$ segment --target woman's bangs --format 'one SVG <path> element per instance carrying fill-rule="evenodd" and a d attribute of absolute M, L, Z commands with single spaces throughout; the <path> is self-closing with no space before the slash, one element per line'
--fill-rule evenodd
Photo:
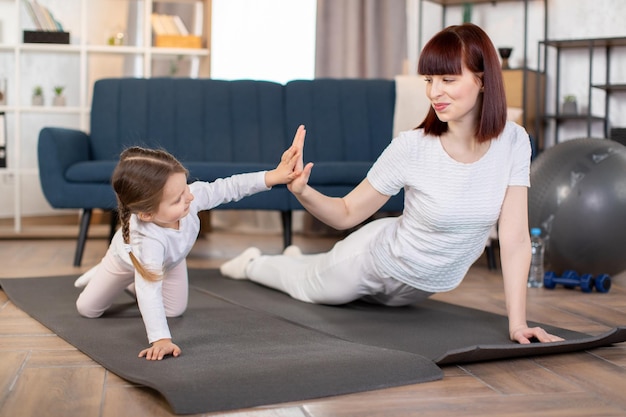
<path fill-rule="evenodd" d="M 421 75 L 457 75 L 462 74 L 462 46 L 456 35 L 451 33 L 443 33 L 438 37 L 432 39 L 424 48 L 419 58 L 417 72 Z"/>

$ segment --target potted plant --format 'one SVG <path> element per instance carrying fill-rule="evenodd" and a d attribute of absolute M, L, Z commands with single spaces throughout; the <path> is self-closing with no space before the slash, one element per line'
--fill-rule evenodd
<path fill-rule="evenodd" d="M 38 85 L 33 88 L 32 101 L 32 105 L 35 106 L 42 106 L 44 103 L 43 88 L 39 85 Z"/>
<path fill-rule="evenodd" d="M 577 115 L 578 113 L 576 96 L 572 95 L 566 95 L 564 98 L 562 106 L 562 113 L 565 115 Z"/>
<path fill-rule="evenodd" d="M 56 106 L 65 106 L 66 102 L 65 96 L 63 94 L 64 88 L 66 87 L 62 86 L 56 86 L 52 89 L 54 90 L 53 105 Z"/>

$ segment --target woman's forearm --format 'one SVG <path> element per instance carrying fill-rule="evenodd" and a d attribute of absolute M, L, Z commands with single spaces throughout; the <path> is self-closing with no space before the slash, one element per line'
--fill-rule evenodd
<path fill-rule="evenodd" d="M 302 193 L 295 195 L 298 200 L 309 213 L 324 223 L 338 230 L 343 230 L 355 226 L 349 222 L 348 211 L 343 198 L 337 197 L 329 197 L 319 192 L 310 186 L 306 186 Z"/>
<path fill-rule="evenodd" d="M 340 230 L 347 229 L 359 225 L 371 216 L 383 206 L 388 201 L 390 197 L 382 194 L 373 188 L 366 178 L 359 185 L 343 197 L 329 197 L 319 192 L 308 185 L 303 188 L 302 191 L 294 194 L 303 206 L 314 216 L 330 226 Z"/>
<path fill-rule="evenodd" d="M 514 330 L 521 328 L 527 327 L 526 314 L 526 309 L 527 277 L 530 261 L 530 246 L 522 242 L 507 248 L 508 245 L 501 245 L 501 260 L 507 312 L 509 320 L 509 329 L 512 334 Z"/>

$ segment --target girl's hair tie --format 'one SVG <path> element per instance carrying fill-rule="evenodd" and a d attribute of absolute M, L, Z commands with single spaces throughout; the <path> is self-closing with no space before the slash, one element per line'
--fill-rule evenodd
<path fill-rule="evenodd" d="M 132 248 L 130 244 L 124 244 L 123 246 L 124 250 L 126 253 L 130 253 Z"/>

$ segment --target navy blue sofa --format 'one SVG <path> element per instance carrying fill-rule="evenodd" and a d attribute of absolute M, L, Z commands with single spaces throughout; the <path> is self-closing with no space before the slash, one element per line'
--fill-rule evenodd
<path fill-rule="evenodd" d="M 163 78 L 142 79 L 118 78 L 98 80 L 94 86 L 89 133 L 65 128 L 46 127 L 41 130 L 38 143 L 39 170 L 42 189 L 47 200 L 54 209 L 82 209 L 82 215 L 74 263 L 80 265 L 93 208 L 115 212 L 116 200 L 109 182 L 121 150 L 134 145 L 163 148 L 175 155 L 190 170 L 190 178 L 209 181 L 239 173 L 271 169 L 277 164 L 283 151 L 289 146 L 298 125 L 303 124 L 308 128 L 304 160 L 316 162 L 309 184 L 324 193 L 335 196 L 345 195 L 364 178 L 369 168 L 392 138 L 395 97 L 395 81 L 389 80 L 326 79 L 292 81 L 284 85 L 266 81 Z M 276 210 L 282 213 L 284 245 L 291 243 L 291 212 L 303 208 L 283 185 L 216 209 Z M 400 211 L 403 205 L 402 195 L 395 196 L 383 207 L 383 211 Z M 112 216 L 112 231 L 117 217 Z"/>

